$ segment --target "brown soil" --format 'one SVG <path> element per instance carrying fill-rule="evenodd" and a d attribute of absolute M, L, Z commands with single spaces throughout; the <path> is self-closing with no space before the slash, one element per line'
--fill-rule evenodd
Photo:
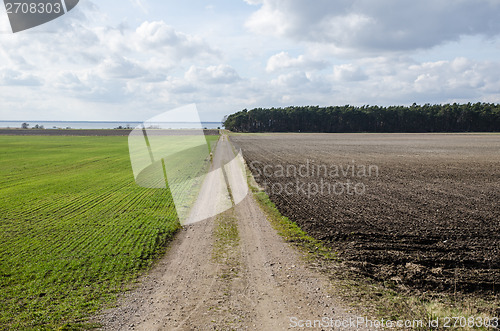
<path fill-rule="evenodd" d="M 237 135 L 230 137 L 234 144 L 242 149 L 244 156 L 259 184 L 264 187 L 272 200 L 283 214 L 294 221 L 309 234 L 333 247 L 352 269 L 379 280 L 396 282 L 419 290 L 468 292 L 494 294 L 499 292 L 500 282 L 500 135 L 490 134 L 267 134 L 263 135 Z M 310 174 L 314 165 L 345 169 L 349 166 L 356 167 L 355 175 L 350 171 L 336 174 L 318 167 L 320 174 Z M 288 174 L 280 172 L 278 166 L 307 166 L 309 160 L 309 175 L 293 173 L 292 167 Z M 370 165 L 378 166 L 379 174 L 360 176 L 363 164 L 367 170 Z M 344 191 L 341 195 L 340 185 L 334 193 L 329 192 L 325 183 L 342 183 Z M 348 182 L 358 187 L 358 191 L 351 195 L 345 189 Z M 307 187 L 310 183 L 310 194 L 323 184 L 323 192 L 309 195 Z M 295 188 L 305 183 L 305 192 Z M 288 193 L 282 191 L 289 182 Z"/>

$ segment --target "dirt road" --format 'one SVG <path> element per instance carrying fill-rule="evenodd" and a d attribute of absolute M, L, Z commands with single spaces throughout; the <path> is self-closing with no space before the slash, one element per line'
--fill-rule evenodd
<path fill-rule="evenodd" d="M 294 248 L 285 243 L 272 227 L 251 194 L 246 195 L 246 178 L 234 164 L 225 168 L 225 175 L 216 177 L 230 186 L 230 190 L 217 189 L 226 198 L 208 194 L 202 189 L 198 199 L 208 199 L 222 203 L 238 201 L 242 196 L 246 196 L 241 202 L 223 214 L 204 221 L 185 226 L 173 242 L 168 252 L 151 271 L 141 279 L 136 289 L 126 293 L 119 301 L 117 306 L 102 313 L 97 319 L 108 330 L 274 330 L 293 329 L 307 320 L 343 320 L 356 319 L 355 315 L 346 311 L 331 292 L 328 281 L 321 275 L 307 268 Z M 227 137 L 223 136 L 218 144 L 214 157 L 213 168 L 220 167 L 233 159 L 235 154 Z M 211 183 L 217 186 L 221 183 Z"/>

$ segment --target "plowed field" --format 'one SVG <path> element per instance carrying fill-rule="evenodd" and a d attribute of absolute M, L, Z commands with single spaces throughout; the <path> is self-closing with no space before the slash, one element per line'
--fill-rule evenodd
<path fill-rule="evenodd" d="M 283 214 L 294 221 L 312 236 L 325 242 L 355 271 L 379 280 L 386 280 L 423 290 L 498 293 L 500 276 L 500 135 L 488 134 L 268 134 L 264 135 L 235 135 L 230 138 L 240 148 L 254 176 Z"/>

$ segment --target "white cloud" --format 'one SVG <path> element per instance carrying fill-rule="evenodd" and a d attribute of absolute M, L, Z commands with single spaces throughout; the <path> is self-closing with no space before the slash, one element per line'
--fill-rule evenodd
<path fill-rule="evenodd" d="M 230 84 L 238 81 L 241 79 L 235 69 L 228 65 L 220 65 L 216 66 L 211 66 L 204 68 L 193 66 L 190 67 L 185 76 L 188 81 L 201 83 L 212 84 Z"/>
<path fill-rule="evenodd" d="M 255 5 L 262 4 L 263 0 L 244 0 L 244 2 L 248 3 L 246 4 Z"/>
<path fill-rule="evenodd" d="M 351 64 L 344 64 L 340 65 L 334 66 L 333 73 L 335 80 L 340 81 L 360 81 L 365 80 L 368 78 L 361 68 L 355 65 Z"/>
<path fill-rule="evenodd" d="M 340 95 L 347 103 L 366 104 L 391 104 L 432 103 L 482 101 L 500 101 L 500 97 L 492 92 L 500 89 L 500 62 L 475 61 L 464 58 L 456 58 L 452 60 L 428 62 L 419 63 L 405 58 L 377 58 L 360 60 L 358 64 L 339 66 L 343 69 L 356 67 L 362 65 L 366 76 L 364 80 L 351 83 L 347 82 L 341 85 L 336 85 Z M 339 77 L 334 71 L 333 80 L 337 81 Z M 344 70 L 338 70 L 343 74 Z"/>
<path fill-rule="evenodd" d="M 341 49 L 353 49 L 363 51 L 396 51 L 429 48 L 444 42 L 456 40 L 462 35 L 474 35 L 497 36 L 500 32 L 500 2 L 488 0 L 424 0 L 420 1 L 400 0 L 341 0 L 337 1 L 325 0 L 318 0 L 313 3 L 303 0 L 263 0 L 262 6 L 247 20 L 247 27 L 255 32 L 287 37 L 293 40 L 332 44 Z"/>
<path fill-rule="evenodd" d="M 167 56 L 173 56 L 178 59 L 181 58 L 193 58 L 202 55 L 211 54 L 216 55 L 217 51 L 212 48 L 200 38 L 198 37 L 176 31 L 173 27 L 168 25 L 162 21 L 156 21 L 152 22 L 144 22 L 138 27 L 132 37 L 136 45 L 137 51 L 156 51 L 166 53 Z"/>
<path fill-rule="evenodd" d="M 325 68 L 327 65 L 326 61 L 314 60 L 302 55 L 296 58 L 292 58 L 287 52 L 281 52 L 276 54 L 269 58 L 268 63 L 267 61 L 266 71 L 273 72 L 282 69 L 311 69 L 315 69 L 317 70 Z"/>
<path fill-rule="evenodd" d="M 419 65 L 409 67 L 409 70 L 417 76 L 414 82 L 415 90 L 420 93 L 442 93 L 450 95 L 454 93 L 456 98 L 465 97 L 475 93 L 488 86 L 491 88 L 491 84 L 496 87 L 500 87 L 500 82 L 498 64 L 474 62 L 465 58 L 457 58 L 451 61 L 440 61 L 432 63 L 423 63 Z"/>
<path fill-rule="evenodd" d="M 84 120 L 143 119 L 169 108 L 195 102 L 214 119 L 220 119 L 224 114 L 245 108 L 295 105 L 378 104 L 384 105 L 434 102 L 477 101 L 500 102 L 500 63 L 496 58 L 500 44 L 496 36 L 500 30 L 497 21 L 499 2 L 485 0 L 435 1 L 379 0 L 317 0 L 314 4 L 301 0 L 246 0 L 227 5 L 218 4 L 214 11 L 207 11 L 204 4 L 200 4 L 199 13 L 188 17 L 176 14 L 186 14 L 189 6 L 178 2 L 154 2 L 143 0 L 132 0 L 121 3 L 120 11 L 106 13 L 88 0 L 75 7 L 75 15 L 67 15 L 46 28 L 49 33 L 0 34 L 0 116 L 4 119 L 80 119 Z M 169 6 L 169 14 L 162 17 L 158 6 Z M 476 42 L 464 44 L 459 40 L 464 35 Z M 141 4 L 150 10 L 146 15 L 135 6 Z M 0 14 L 0 27 L 8 23 L 5 15 Z M 453 43 L 448 43 L 446 49 L 432 46 L 459 39 Z M 488 47 L 489 55 L 484 57 L 484 47 Z M 473 35 L 487 36 L 486 41 Z M 99 3 L 109 9 L 113 5 Z"/>
<path fill-rule="evenodd" d="M 188 94 L 196 91 L 196 85 L 177 75 L 181 74 L 194 63 L 203 64 L 220 56 L 201 36 L 180 32 L 162 21 L 145 21 L 131 28 L 125 22 L 114 27 L 107 24 L 107 18 L 103 15 L 91 15 L 95 9 L 91 3 L 84 6 L 76 6 L 81 13 L 74 15 L 52 28 L 52 33 L 40 33 L 0 34 L 0 60 L 6 67 L 0 67 L 0 98 L 5 106 L 15 86 L 18 99 L 41 100 L 40 104 L 34 102 L 30 109 L 51 109 L 59 111 L 60 116 L 47 119 L 92 119 L 85 116 L 101 116 L 97 119 L 128 117 L 133 118 L 142 118 L 141 112 L 160 109 L 168 104 L 177 106 L 176 94 Z M 229 82 L 239 77 L 229 66 L 222 65 L 199 70 L 200 79 L 204 79 L 206 84 L 217 82 Z M 9 102 L 9 107 L 2 107 L 0 115 L 3 119 L 20 119 L 19 113 L 29 113 L 25 102 Z M 64 105 L 72 104 L 71 110 Z M 172 89 L 165 93 L 164 88 Z M 100 111 L 89 111 L 90 108 Z"/>
<path fill-rule="evenodd" d="M 141 65 L 129 59 L 122 57 L 116 56 L 112 58 L 107 58 L 98 66 L 97 70 L 104 76 L 109 78 L 130 79 L 144 77 L 148 75 L 148 71 L 144 69 Z"/>
<path fill-rule="evenodd" d="M 307 77 L 305 73 L 301 72 L 292 72 L 294 73 L 284 74 L 279 76 L 278 78 L 271 81 L 271 84 L 277 87 L 284 87 L 288 89 L 290 88 L 299 89 L 303 89 L 306 85 L 310 83 L 310 81 Z"/>
<path fill-rule="evenodd" d="M 38 86 L 42 84 L 42 80 L 34 75 L 32 74 L 25 73 L 15 70 L 8 68 L 0 68 L 0 85 L 21 86 Z"/>

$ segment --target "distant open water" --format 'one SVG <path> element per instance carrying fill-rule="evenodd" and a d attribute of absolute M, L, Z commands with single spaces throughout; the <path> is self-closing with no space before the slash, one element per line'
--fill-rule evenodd
<path fill-rule="evenodd" d="M 0 121 L 0 128 L 21 128 L 22 123 L 28 123 L 30 129 L 37 125 L 42 126 L 46 129 L 64 129 L 68 128 L 75 129 L 114 129 L 120 127 L 124 128 L 129 127 L 134 128 L 143 122 L 102 122 L 80 121 L 70 121 L 66 122 L 62 121 Z M 196 123 L 182 122 L 175 122 L 171 123 L 168 123 L 169 127 L 173 129 L 189 129 L 196 128 Z M 203 128 L 212 129 L 222 128 L 222 123 L 218 122 L 202 122 Z"/>

